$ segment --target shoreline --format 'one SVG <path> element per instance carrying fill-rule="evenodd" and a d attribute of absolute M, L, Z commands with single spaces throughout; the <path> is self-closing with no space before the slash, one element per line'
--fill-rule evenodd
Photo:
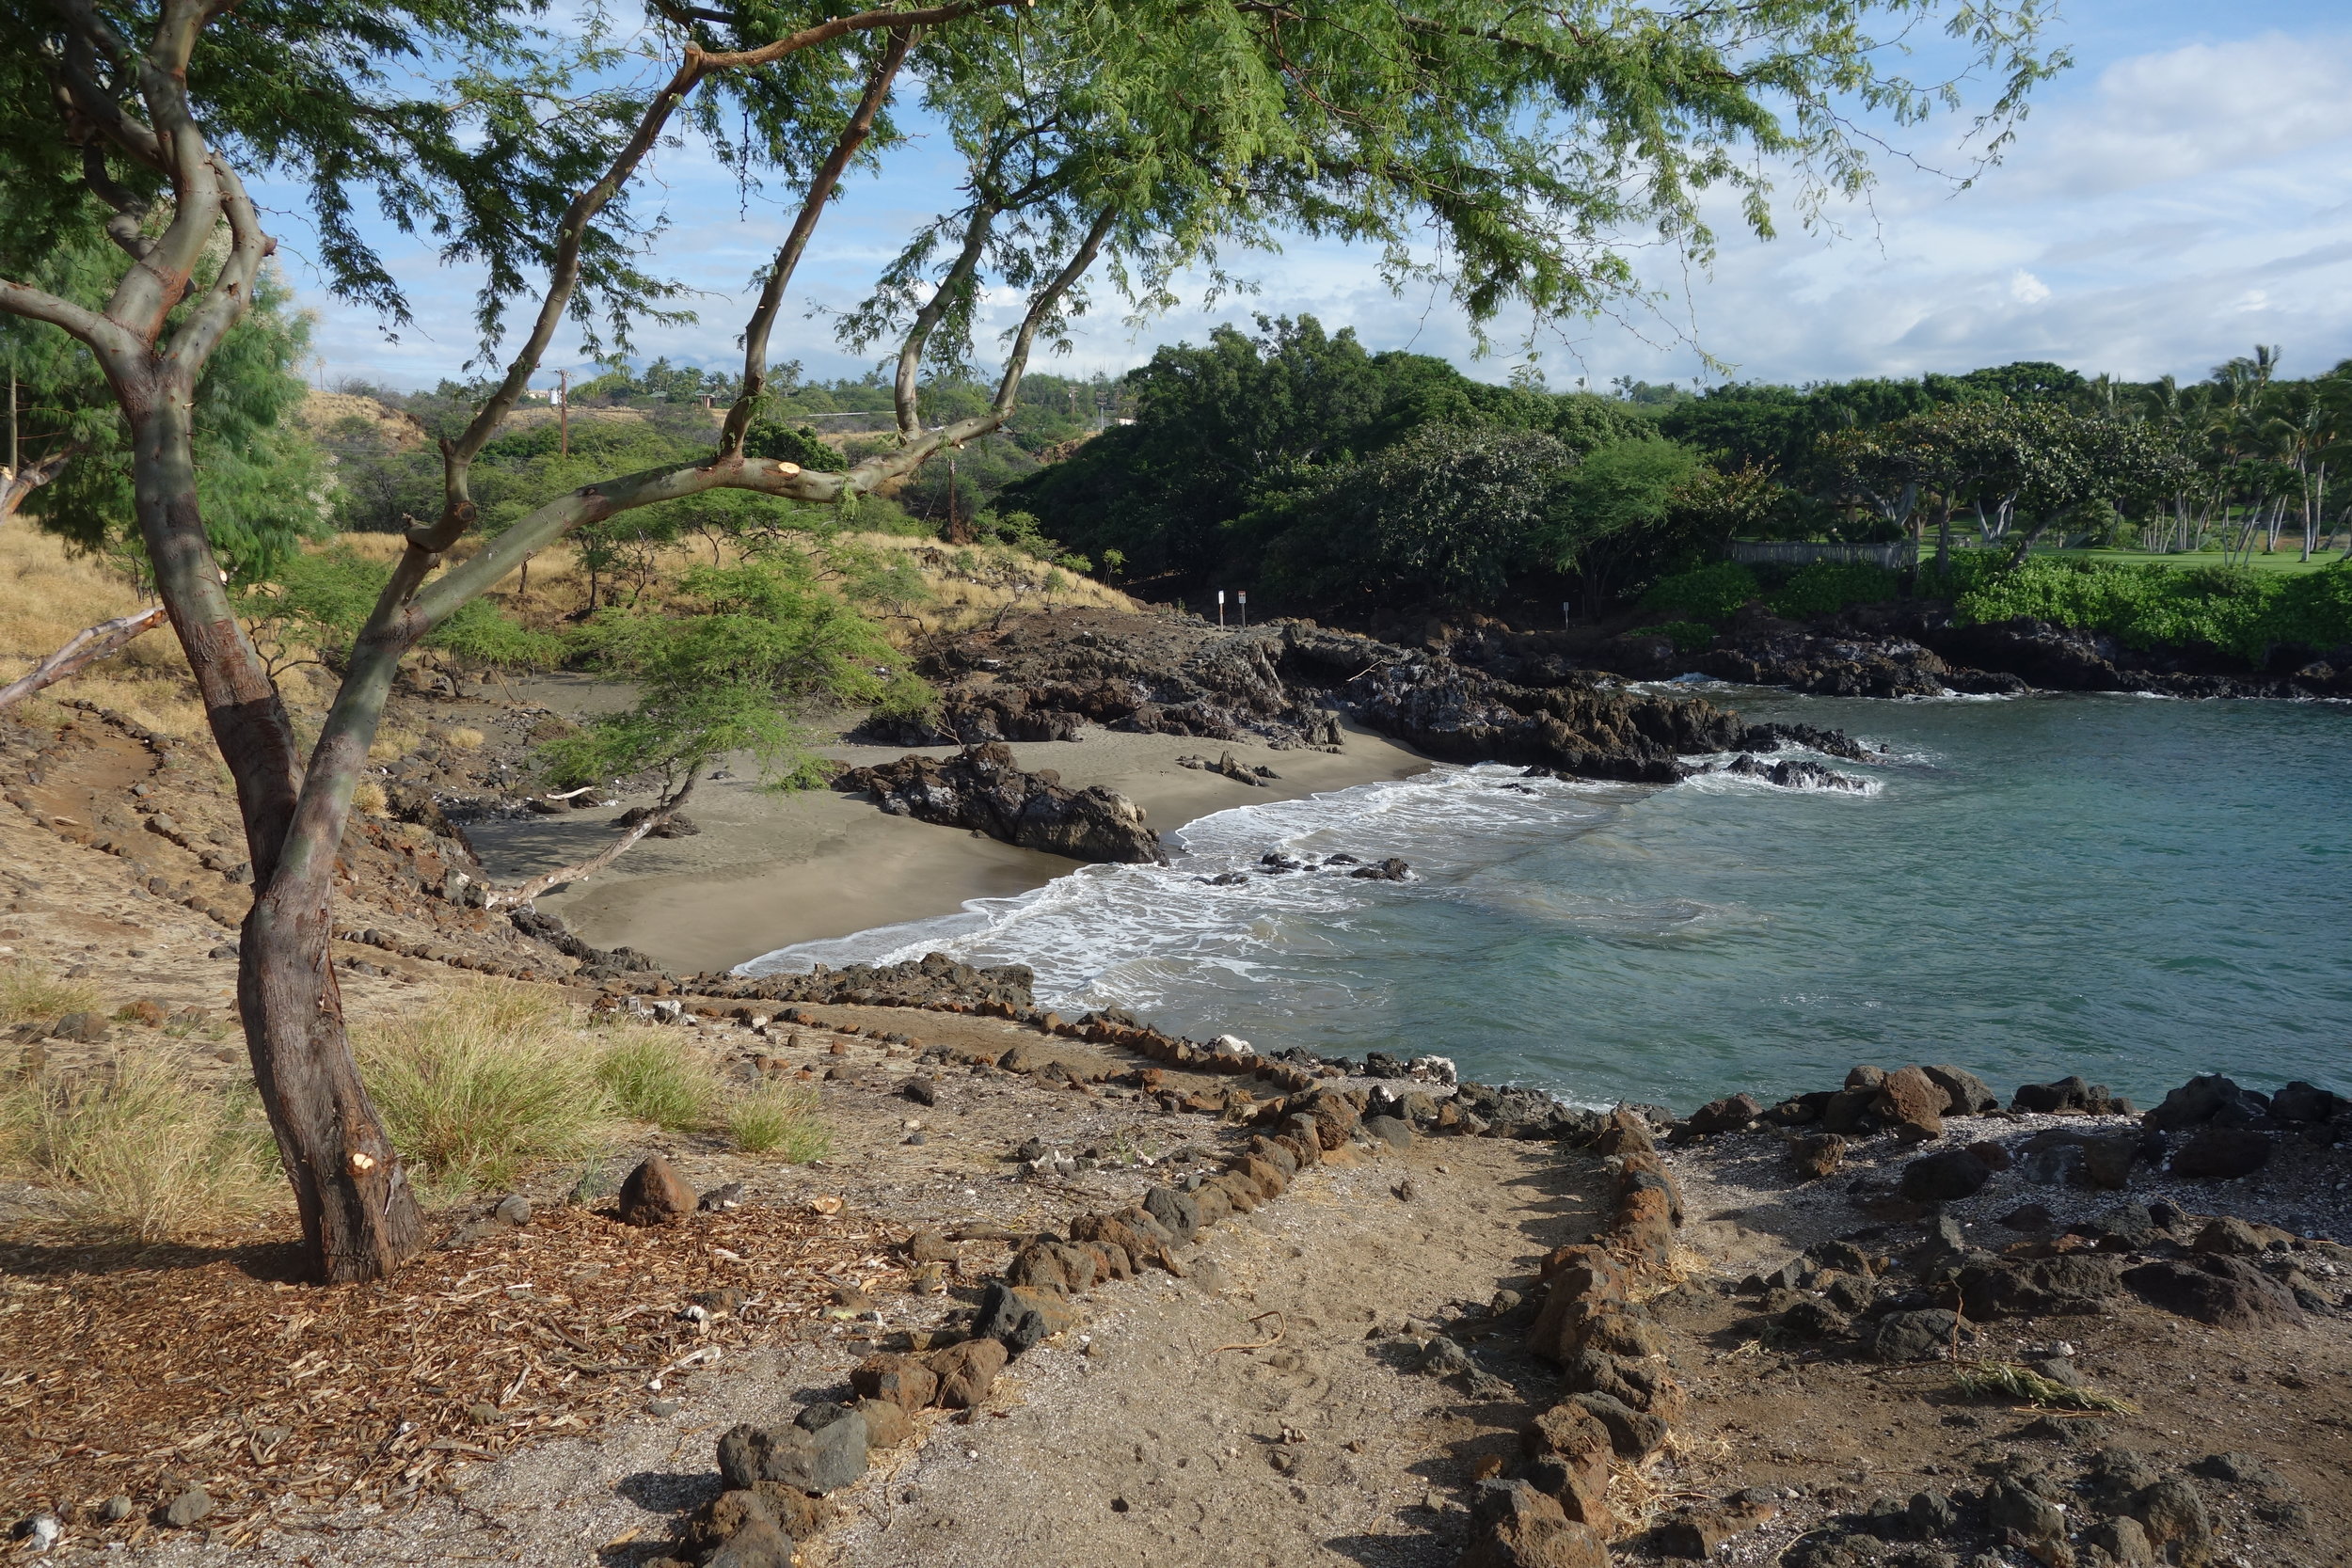
<path fill-rule="evenodd" d="M 724 970 L 780 948 L 958 913 L 973 899 L 1012 896 L 1040 887 L 1088 863 L 885 813 L 864 798 L 820 789 L 782 796 L 766 791 L 751 775 L 701 782 L 685 813 L 701 831 L 690 838 L 644 841 L 606 873 L 537 901 L 582 939 L 599 947 L 631 946 L 678 973 Z M 1370 731 L 1345 723 L 1343 751 L 1276 750 L 1258 740 L 1218 741 L 1086 728 L 1080 740 L 1009 743 L 1022 768 L 1056 770 L 1068 787 L 1105 786 L 1130 798 L 1164 837 L 1200 818 L 1238 806 L 1273 803 L 1422 773 L 1434 760 Z M 612 810 L 473 824 L 467 832 L 494 878 L 514 879 L 592 853 L 611 837 L 612 816 L 653 797 L 630 792 Z M 836 744 L 815 749 L 824 758 L 870 767 L 908 754 L 952 757 L 961 746 L 893 747 Z M 1216 756 L 1227 751 L 1245 765 L 1271 767 L 1280 777 L 1259 788 L 1175 763 L 1179 755 Z M 595 700 L 577 689 L 541 698 L 585 708 Z"/>

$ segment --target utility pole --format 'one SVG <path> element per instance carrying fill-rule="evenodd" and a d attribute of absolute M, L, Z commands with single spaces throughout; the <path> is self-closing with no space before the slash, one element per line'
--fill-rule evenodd
<path fill-rule="evenodd" d="M 568 370 L 559 370 L 559 436 L 560 455 L 568 456 Z"/>

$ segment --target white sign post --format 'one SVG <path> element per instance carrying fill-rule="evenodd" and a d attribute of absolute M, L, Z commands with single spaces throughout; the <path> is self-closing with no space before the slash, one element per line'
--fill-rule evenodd
<path fill-rule="evenodd" d="M 1227 598 L 1226 590 L 1217 590 L 1218 626 L 1222 628 L 1225 625 L 1225 609 Z"/>
<path fill-rule="evenodd" d="M 1246 628 L 1248 624 L 1248 613 L 1247 610 L 1248 598 L 1246 591 L 1237 591 L 1240 625 Z"/>

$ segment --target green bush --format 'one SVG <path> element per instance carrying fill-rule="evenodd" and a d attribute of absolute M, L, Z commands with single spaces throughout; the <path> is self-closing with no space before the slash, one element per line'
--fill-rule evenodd
<path fill-rule="evenodd" d="M 1733 562 L 1719 562 L 1661 579 L 1644 594 L 1638 604 L 1642 610 L 1677 611 L 1689 621 L 1718 623 L 1728 620 L 1740 606 L 1760 596 L 1762 591 L 1755 575 L 1745 566 Z"/>
<path fill-rule="evenodd" d="M 1889 569 L 1866 563 L 1816 561 L 1800 569 L 1766 601 L 1776 614 L 1797 619 L 1833 613 L 1851 604 L 1873 603 L 1898 596 L 1901 590 L 1901 575 Z"/>
<path fill-rule="evenodd" d="M 626 1115 L 674 1132 L 695 1129 L 707 1119 L 720 1088 L 710 1064 L 679 1037 L 657 1029 L 628 1028 L 604 1053 L 596 1064 L 596 1078 L 617 1107 Z"/>
<path fill-rule="evenodd" d="M 2033 557 L 2010 571 L 1988 577 L 1959 595 L 1956 607 L 1963 623 L 1987 623 L 2026 616 L 2110 635 L 2133 648 L 2202 644 L 2258 665 L 2280 645 L 2326 649 L 2352 641 L 2352 565 L 2338 563 L 2312 572 L 2281 577 L 2260 575 L 2240 567 L 2113 563 L 2069 557 Z"/>
<path fill-rule="evenodd" d="M 738 1149 L 750 1153 L 775 1153 L 791 1164 L 823 1158 L 831 1149 L 831 1133 L 821 1119 L 817 1094 L 803 1085 L 771 1083 L 763 1084 L 729 1104 L 725 1117 L 730 1139 Z"/>
<path fill-rule="evenodd" d="M 1705 623 L 1683 621 L 1676 621 L 1641 628 L 1647 634 L 1666 636 L 1672 640 L 1677 652 L 1686 655 L 1703 650 L 1711 644 L 1716 635 L 1716 628 Z"/>

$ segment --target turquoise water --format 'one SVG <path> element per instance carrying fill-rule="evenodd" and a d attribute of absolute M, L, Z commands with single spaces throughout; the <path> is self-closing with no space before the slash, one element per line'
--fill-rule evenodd
<path fill-rule="evenodd" d="M 1043 999 L 1065 1009 L 1122 1006 L 1197 1037 L 1230 1032 L 1268 1049 L 1450 1054 L 1470 1077 L 1543 1085 L 1582 1101 L 1642 1099 L 1685 1107 L 1736 1088 L 1773 1093 L 1833 1086 L 1852 1062 L 1954 1061 L 2007 1087 L 2073 1071 L 2145 1101 L 2197 1071 L 2219 1069 L 2267 1085 L 2294 1076 L 2352 1088 L 2352 706 L 2076 696 L 1890 704 L 1710 689 L 1747 716 L 1840 727 L 1890 749 L 1878 764 L 1835 766 L 1872 780 L 1868 795 L 1788 790 L 1722 775 L 1664 788 L 1518 781 L 1511 768 L 1443 768 L 1424 778 L 1217 815 L 1186 827 L 1173 867 L 1090 867 L 1019 899 L 987 901 L 952 919 L 771 956 L 773 968 L 946 948 L 974 961 L 1031 963 Z M 1418 879 L 1397 886 L 1319 872 L 1215 888 L 1199 879 L 1273 851 L 1406 856 Z"/>

